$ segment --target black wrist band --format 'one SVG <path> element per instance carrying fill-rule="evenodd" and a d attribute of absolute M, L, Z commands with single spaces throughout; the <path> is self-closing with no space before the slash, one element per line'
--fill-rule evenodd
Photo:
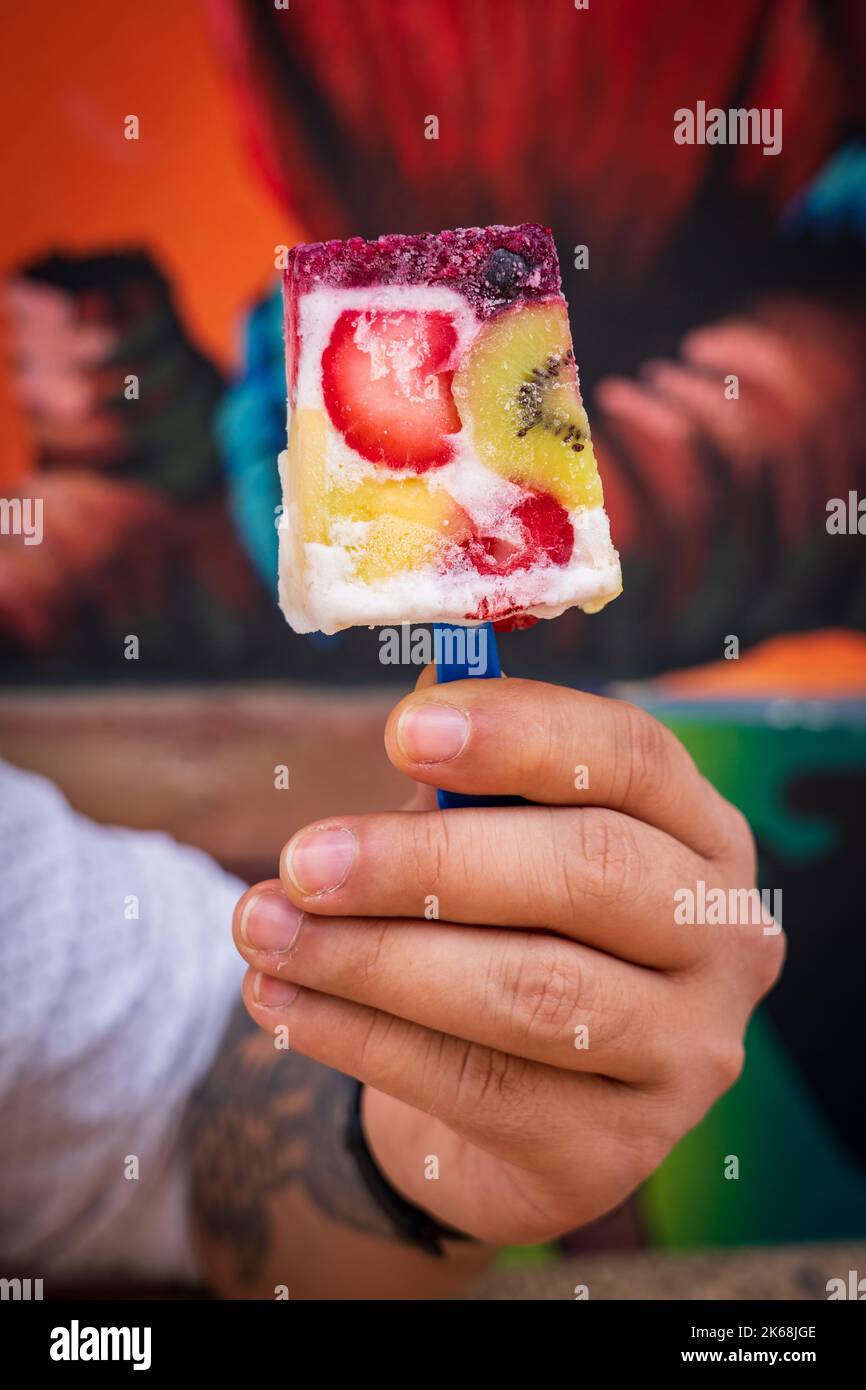
<path fill-rule="evenodd" d="M 418 1246 L 432 1256 L 443 1258 L 446 1253 L 442 1245 L 443 1240 L 473 1241 L 473 1237 L 445 1226 L 423 1210 L 404 1199 L 391 1185 L 378 1166 L 368 1146 L 362 1123 L 363 1082 L 353 1081 L 353 1092 L 350 1103 L 344 1145 L 354 1158 L 363 1181 L 370 1195 L 379 1208 L 387 1215 L 399 1237 L 404 1241 Z"/>

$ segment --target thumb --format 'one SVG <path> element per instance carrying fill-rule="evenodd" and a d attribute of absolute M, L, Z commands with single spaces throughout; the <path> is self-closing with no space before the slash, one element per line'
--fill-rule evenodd
<path fill-rule="evenodd" d="M 401 805 L 400 810 L 427 812 L 437 809 L 436 789 L 429 785 L 418 782 L 412 782 L 412 789 L 407 800 Z M 434 663 L 430 663 L 421 670 L 414 689 L 419 690 L 436 684 L 436 669 Z"/>

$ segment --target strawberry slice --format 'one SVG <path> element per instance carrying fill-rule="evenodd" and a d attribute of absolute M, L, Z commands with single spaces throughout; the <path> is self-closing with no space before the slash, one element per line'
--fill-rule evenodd
<path fill-rule="evenodd" d="M 420 473 L 449 462 L 453 455 L 448 437 L 462 427 L 451 393 L 452 363 L 458 341 L 451 316 L 443 312 L 346 310 L 338 317 L 322 359 L 323 396 L 331 420 L 352 448 L 368 460 L 396 469 L 408 468 Z"/>
<path fill-rule="evenodd" d="M 535 625 L 540 621 L 536 616 L 525 613 L 517 613 L 510 617 L 493 621 L 494 631 L 501 633 L 508 633 L 518 630 L 523 630 Z"/>
<path fill-rule="evenodd" d="M 464 545 L 474 567 L 483 574 L 508 575 L 546 560 L 561 567 L 569 562 L 574 546 L 574 530 L 567 511 L 551 494 L 540 490 L 528 491 L 511 513 L 520 522 L 520 544 L 516 545 L 502 538 L 476 535 Z"/>

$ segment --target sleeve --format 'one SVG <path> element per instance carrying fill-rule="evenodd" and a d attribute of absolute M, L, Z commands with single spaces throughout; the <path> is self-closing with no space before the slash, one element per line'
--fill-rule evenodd
<path fill-rule="evenodd" d="M 0 764 L 0 1250 L 7 1266 L 68 1279 L 115 1272 L 141 1278 L 188 1279 L 197 1277 L 189 1216 L 189 1168 L 181 1130 L 188 1099 L 216 1056 L 245 968 L 231 941 L 231 911 L 244 886 L 199 851 L 178 845 L 166 836 L 97 825 L 74 813 L 50 782 Z"/>

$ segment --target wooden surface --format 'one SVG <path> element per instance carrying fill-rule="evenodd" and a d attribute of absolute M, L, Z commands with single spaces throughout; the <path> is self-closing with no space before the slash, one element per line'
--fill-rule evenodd
<path fill-rule="evenodd" d="M 400 693 L 273 686 L 219 687 L 197 689 L 85 690 L 70 692 L 19 691 L 0 695 L 0 755 L 13 764 L 44 774 L 57 784 L 74 806 L 98 821 L 165 830 L 179 840 L 199 846 L 247 879 L 273 875 L 281 845 L 304 823 L 326 815 L 396 807 L 409 795 L 412 786 L 394 771 L 384 755 L 382 736 L 385 719 Z M 288 767 L 289 790 L 275 789 L 275 766 Z"/>
<path fill-rule="evenodd" d="M 866 1276 L 866 1242 L 856 1243 L 718 1250 L 693 1253 L 647 1251 L 631 1252 L 593 1252 L 574 1257 L 552 1259 L 543 1265 L 490 1269 L 459 1297 L 459 1301 L 574 1301 L 576 1286 L 587 1286 L 590 1300 L 775 1301 L 825 1301 L 828 1279 L 841 1278 L 847 1282 L 850 1269 Z M 52 1281 L 45 1296 L 62 1300 L 200 1300 L 208 1297 L 206 1290 L 183 1287 L 117 1284 L 61 1286 Z"/>
<path fill-rule="evenodd" d="M 840 1277 L 847 1281 L 849 1269 L 866 1276 L 866 1243 L 719 1250 L 693 1254 L 652 1251 L 585 1254 L 536 1266 L 490 1269 L 462 1297 L 471 1300 L 575 1300 L 575 1286 L 587 1286 L 590 1300 L 826 1300 L 828 1279 Z"/>

